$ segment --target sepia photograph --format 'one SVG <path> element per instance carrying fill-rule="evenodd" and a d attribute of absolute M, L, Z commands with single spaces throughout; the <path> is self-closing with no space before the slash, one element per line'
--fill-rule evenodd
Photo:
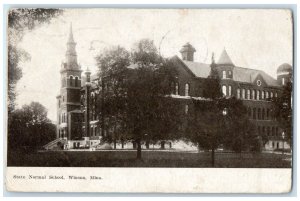
<path fill-rule="evenodd" d="M 7 15 L 7 137 L 7 153 L 6 162 L 8 168 L 33 167 L 46 168 L 55 167 L 114 168 L 130 170 L 129 168 L 159 168 L 176 170 L 229 169 L 244 170 L 262 168 L 292 170 L 293 141 L 293 12 L 288 9 L 172 9 L 96 8 L 9 8 Z M 29 179 L 41 180 L 46 179 L 83 179 L 79 176 L 69 175 L 48 176 L 33 173 L 21 175 L 11 174 L 16 180 Z M 98 175 L 92 175 L 95 181 L 102 178 Z"/>

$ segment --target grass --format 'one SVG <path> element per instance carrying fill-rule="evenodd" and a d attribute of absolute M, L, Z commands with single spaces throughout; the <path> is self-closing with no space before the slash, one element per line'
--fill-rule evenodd
<path fill-rule="evenodd" d="M 211 153 L 209 152 L 200 153 L 182 152 L 152 151 L 142 151 L 142 160 L 136 160 L 136 151 L 125 150 L 113 151 L 97 151 L 93 152 L 85 151 L 50 151 L 26 153 L 19 151 L 13 151 L 8 153 L 7 164 L 9 166 L 49 167 L 211 167 Z M 215 167 L 222 168 L 290 168 L 291 164 L 290 157 L 292 156 L 270 153 L 245 153 L 241 154 L 231 153 L 216 153 L 215 158 Z"/>

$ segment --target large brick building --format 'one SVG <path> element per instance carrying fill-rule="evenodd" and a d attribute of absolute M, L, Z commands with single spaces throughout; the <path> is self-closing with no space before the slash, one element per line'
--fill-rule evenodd
<path fill-rule="evenodd" d="M 101 140 L 101 136 L 107 135 L 110 131 L 99 128 L 99 123 L 101 119 L 97 112 L 97 103 L 96 99 L 99 93 L 97 76 L 91 76 L 88 70 L 82 77 L 82 71 L 80 66 L 77 62 L 77 56 L 75 48 L 76 44 L 73 39 L 72 28 L 71 28 L 67 44 L 66 61 L 62 63 L 61 70 L 61 86 L 60 93 L 57 97 L 57 138 L 63 140 L 66 148 L 75 148 L 85 146 L 91 146 L 99 144 Z M 272 103 L 269 98 L 280 96 L 282 91 L 282 87 L 291 79 L 292 71 L 292 67 L 288 64 L 283 64 L 278 67 L 276 79 L 272 77 L 263 71 L 235 66 L 224 48 L 219 60 L 214 64 L 221 81 L 223 95 L 229 97 L 234 96 L 239 99 L 241 99 L 247 108 L 249 117 L 256 127 L 256 132 L 267 135 L 269 139 L 264 149 L 271 150 L 277 149 L 283 147 L 282 132 L 272 110 Z M 180 99 L 183 103 L 183 109 L 186 113 L 193 108 L 193 98 L 199 98 L 203 97 L 204 86 L 211 70 L 211 64 L 194 62 L 194 52 L 196 51 L 191 44 L 187 43 L 181 48 L 182 59 L 177 56 L 172 57 L 172 61 L 178 73 L 178 77 L 172 97 Z M 289 145 L 285 142 L 284 147 L 288 149 Z"/>

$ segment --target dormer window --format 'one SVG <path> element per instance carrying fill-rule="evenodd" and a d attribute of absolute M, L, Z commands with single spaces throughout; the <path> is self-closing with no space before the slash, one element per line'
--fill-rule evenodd
<path fill-rule="evenodd" d="M 285 85 L 285 78 L 282 78 L 282 85 Z"/>
<path fill-rule="evenodd" d="M 222 71 L 222 78 L 225 79 L 226 79 L 226 71 Z"/>

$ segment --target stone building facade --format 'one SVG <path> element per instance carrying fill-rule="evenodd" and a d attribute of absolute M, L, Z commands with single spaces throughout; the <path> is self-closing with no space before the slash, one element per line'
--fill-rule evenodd
<path fill-rule="evenodd" d="M 57 138 L 65 141 L 65 148 L 93 147 L 99 144 L 102 136 L 107 135 L 110 131 L 98 126 L 102 119 L 99 115 L 98 99 L 100 93 L 97 75 L 91 75 L 88 70 L 82 76 L 82 70 L 77 61 L 76 44 L 74 40 L 71 26 L 68 42 L 67 41 L 66 61 L 62 63 L 60 72 L 61 76 L 61 84 L 60 93 L 57 97 Z M 241 99 L 247 108 L 249 117 L 256 127 L 257 134 L 266 134 L 269 140 L 265 146 L 266 150 L 280 149 L 283 147 L 282 130 L 279 126 L 272 110 L 272 103 L 270 99 L 281 95 L 282 87 L 291 79 L 292 71 L 292 67 L 288 64 L 283 64 L 277 68 L 277 78 L 275 79 L 263 71 L 235 66 L 226 50 L 224 49 L 218 61 L 214 62 L 221 81 L 223 95 L 229 97 L 234 96 L 239 99 Z M 193 109 L 193 103 L 192 98 L 202 99 L 204 88 L 211 69 L 211 64 L 194 62 L 194 54 L 196 50 L 191 44 L 187 43 L 181 49 L 182 58 L 175 56 L 171 59 L 178 73 L 177 81 L 174 87 L 173 97 L 182 101 L 183 109 L 185 113 Z M 289 149 L 289 145 L 285 142 L 284 147 Z"/>

